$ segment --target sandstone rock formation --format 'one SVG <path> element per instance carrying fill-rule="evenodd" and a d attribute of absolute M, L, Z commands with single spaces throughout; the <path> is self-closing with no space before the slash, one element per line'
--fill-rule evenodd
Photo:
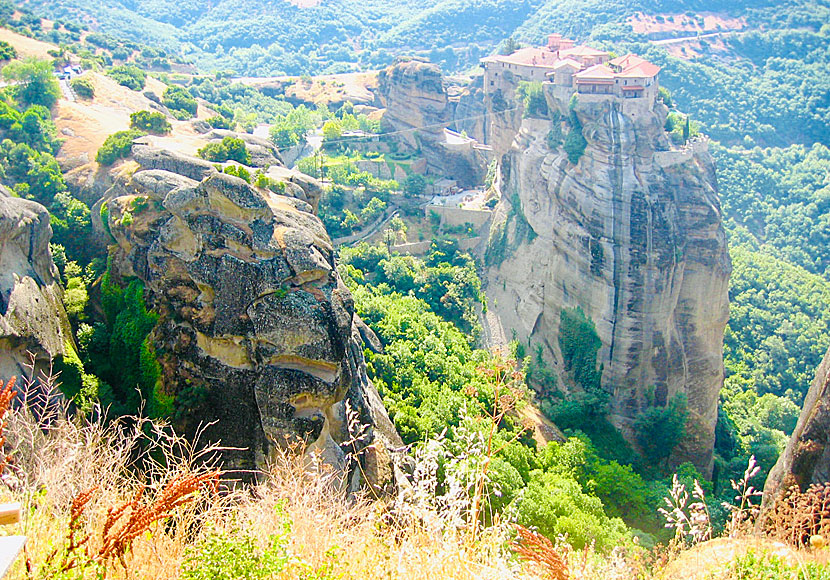
<path fill-rule="evenodd" d="M 355 409 L 362 423 L 370 426 L 369 437 L 358 446 L 373 444 L 363 455 L 366 473 L 377 477 L 376 485 L 385 485 L 391 472 L 388 449 L 402 445 L 367 375 L 351 297 L 335 270 L 333 249 L 323 226 L 306 200 L 315 201 L 320 187 L 306 176 L 303 186 L 288 182 L 285 191 L 300 190 L 295 197 L 260 190 L 235 177 L 214 171 L 200 173 L 198 161 L 157 151 L 135 150 L 140 170 L 109 194 L 109 226 L 118 243 L 111 251 L 113 272 L 124 278 L 136 276 L 145 283 L 146 301 L 161 317 L 151 336 L 162 371 L 160 390 L 167 395 L 194 402 L 177 426 L 191 434 L 200 422 L 216 421 L 207 434 L 227 446 L 242 448 L 226 454 L 231 465 L 245 470 L 263 465 L 275 445 L 285 444 L 286 437 L 303 439 L 311 448 L 320 450 L 331 464 L 344 467 L 344 452 L 339 445 L 351 439 L 346 408 Z M 132 220 L 122 219 L 129 209 Z"/>
<path fill-rule="evenodd" d="M 812 484 L 825 483 L 830 481 L 830 351 L 828 351 L 817 370 L 816 375 L 806 396 L 801 414 L 795 429 L 786 448 L 767 477 L 763 496 L 764 509 L 771 507 L 787 489 L 796 484 L 803 492 Z"/>
<path fill-rule="evenodd" d="M 421 153 L 426 159 L 428 172 L 456 180 L 461 185 L 470 187 L 482 184 L 486 173 L 487 159 L 485 154 L 470 147 L 457 146 L 447 142 L 444 130 L 453 123 L 455 104 L 449 101 L 440 66 L 418 59 L 412 59 L 396 63 L 379 74 L 378 94 L 386 109 L 382 122 L 382 129 L 397 141 L 402 150 Z"/>
<path fill-rule="evenodd" d="M 561 147 L 549 148 L 547 137 L 554 125 L 548 120 L 526 119 L 500 166 L 499 185 L 502 197 L 490 236 L 487 293 L 509 336 L 513 330 L 520 341 L 542 346 L 558 375 L 560 388 L 571 389 L 575 386 L 565 370 L 558 338 L 562 310 L 579 307 L 594 324 L 602 344 L 597 355 L 602 387 L 611 394 L 611 419 L 631 440 L 633 420 L 650 405 L 666 405 L 676 394 L 686 394 L 690 415 L 688 439 L 675 455 L 674 461 L 692 460 L 705 474 L 711 472 L 718 394 L 723 382 L 722 339 L 728 316 L 728 281 L 731 268 L 722 221 L 713 163 L 704 140 L 673 151 L 663 129 L 666 111 L 660 103 L 653 110 L 623 111 L 620 100 L 584 99 L 576 108 L 588 146 L 575 166 Z M 568 117 L 568 103 L 558 103 L 548 95 L 549 106 Z"/>
<path fill-rule="evenodd" d="M 30 363 L 29 353 L 35 356 L 37 365 L 35 372 L 47 368 L 51 359 L 61 356 L 73 347 L 73 339 L 62 301 L 63 293 L 49 247 L 52 233 L 48 211 L 42 206 L 32 201 L 12 197 L 4 188 L 0 187 L 0 381 L 29 373 L 23 366 Z"/>

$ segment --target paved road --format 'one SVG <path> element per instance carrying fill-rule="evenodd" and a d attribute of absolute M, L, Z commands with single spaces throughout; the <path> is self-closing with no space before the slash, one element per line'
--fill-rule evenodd
<path fill-rule="evenodd" d="M 711 33 L 683 37 L 658 40 L 651 40 L 650 43 L 657 45 L 666 45 L 675 44 L 707 38 L 716 37 L 727 34 L 742 34 L 743 32 L 735 30 L 725 30 L 727 31 L 722 31 Z"/>

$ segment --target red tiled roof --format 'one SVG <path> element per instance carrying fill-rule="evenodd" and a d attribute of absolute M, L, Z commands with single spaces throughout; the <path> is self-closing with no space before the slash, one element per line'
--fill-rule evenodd
<path fill-rule="evenodd" d="M 577 80 L 606 80 L 613 81 L 615 75 L 614 71 L 604 64 L 599 64 L 588 68 L 574 75 Z"/>
<path fill-rule="evenodd" d="M 661 70 L 659 66 L 644 60 L 644 61 L 626 68 L 616 76 L 630 78 L 632 77 L 637 78 L 650 78 L 656 76 Z"/>
<path fill-rule="evenodd" d="M 558 70 L 562 68 L 568 67 L 572 68 L 576 70 L 580 70 L 583 66 L 578 62 L 570 58 L 566 58 L 566 59 L 559 61 L 554 67 L 555 70 Z"/>
<path fill-rule="evenodd" d="M 648 61 L 632 53 L 627 54 L 614 59 L 610 60 L 608 64 L 619 67 L 622 69 L 625 69 Z"/>

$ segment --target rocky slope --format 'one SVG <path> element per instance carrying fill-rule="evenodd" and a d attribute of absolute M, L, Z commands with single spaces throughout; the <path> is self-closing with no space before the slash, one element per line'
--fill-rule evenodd
<path fill-rule="evenodd" d="M 796 485 L 804 492 L 811 484 L 830 482 L 830 352 L 829 350 L 817 370 L 816 375 L 806 396 L 801 414 L 795 429 L 786 448 L 769 474 L 764 489 L 764 509 L 771 507 L 791 486 Z"/>
<path fill-rule="evenodd" d="M 298 439 L 321 452 L 329 462 L 343 469 L 347 464 L 341 445 L 352 439 L 346 408 L 351 408 L 370 429 L 368 437 L 357 444 L 363 449 L 364 471 L 372 484 L 383 486 L 391 481 L 390 449 L 402 445 L 366 373 L 361 339 L 351 297 L 335 270 L 334 253 L 324 227 L 312 211 L 320 190 L 312 180 L 284 176 L 285 196 L 258 189 L 238 178 L 217 172 L 201 160 L 154 148 L 136 146 L 137 172 L 116 184 L 108 195 L 108 225 L 118 244 L 111 249 L 112 270 L 122 278 L 136 276 L 145 283 L 146 301 L 161 317 L 151 336 L 162 371 L 159 388 L 165 395 L 199 401 L 180 422 L 179 428 L 192 434 L 199 422 L 216 421 L 207 434 L 227 446 L 241 448 L 226 454 L 233 467 L 247 469 L 263 465 L 274 447 Z"/>
<path fill-rule="evenodd" d="M 0 381 L 16 376 L 30 374 L 23 366 L 30 363 L 29 353 L 35 356 L 38 368 L 34 371 L 46 369 L 51 359 L 61 356 L 72 347 L 73 339 L 62 301 L 63 294 L 49 247 L 52 234 L 49 216 L 46 209 L 38 203 L 13 197 L 4 188 L 0 188 Z"/>
<path fill-rule="evenodd" d="M 663 128 L 666 110 L 658 103 L 653 110 L 623 113 L 620 101 L 586 99 L 575 108 L 588 146 L 575 166 L 561 147 L 550 148 L 546 139 L 553 126 L 550 120 L 524 119 L 509 151 L 501 159 L 499 185 L 503 197 L 493 224 L 488 251 L 487 294 L 509 337 L 512 330 L 520 341 L 543 347 L 565 391 L 575 387 L 571 373 L 566 373 L 559 339 L 562 310 L 580 308 L 595 326 L 601 343 L 596 360 L 602 388 L 611 394 L 612 421 L 632 440 L 632 421 L 650 405 L 664 406 L 677 394 L 686 394 L 690 414 L 689 435 L 674 457 L 675 461 L 691 460 L 705 473 L 711 471 L 718 394 L 723 381 L 722 340 L 728 313 L 727 287 L 731 268 L 721 216 L 713 163 L 704 141 L 672 152 Z M 549 106 L 568 117 L 568 106 L 548 95 Z M 496 128 L 494 118 L 495 143 L 504 140 L 505 127 Z M 508 123 L 512 115 L 500 117 Z"/>

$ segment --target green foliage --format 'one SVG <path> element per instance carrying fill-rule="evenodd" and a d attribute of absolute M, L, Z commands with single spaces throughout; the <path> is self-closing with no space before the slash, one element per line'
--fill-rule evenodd
<path fill-rule="evenodd" d="M 67 189 L 60 167 L 54 157 L 49 152 L 40 152 L 24 143 L 14 143 L 7 138 L 0 145 L 0 159 L 5 170 L 5 181 L 12 184 L 16 193 L 20 196 L 35 200 L 44 205 L 49 206 L 56 195 Z"/>
<path fill-rule="evenodd" d="M 117 160 L 126 158 L 131 154 L 133 141 L 138 138 L 146 134 L 141 131 L 133 129 L 127 131 L 120 131 L 113 134 L 108 137 L 97 153 L 96 160 L 100 165 L 107 166 L 113 165 Z"/>
<path fill-rule="evenodd" d="M 229 165 L 222 170 L 226 174 L 241 178 L 248 183 L 251 183 L 251 176 L 249 171 L 244 167 L 240 165 Z"/>
<path fill-rule="evenodd" d="M 130 114 L 130 125 L 131 129 L 158 135 L 164 135 L 172 132 L 172 127 L 167 118 L 163 113 L 144 110 Z"/>
<path fill-rule="evenodd" d="M 676 446 L 686 433 L 687 403 L 685 395 L 679 393 L 665 406 L 661 407 L 657 406 L 649 407 L 638 415 L 634 423 L 634 427 L 637 441 L 650 464 L 661 465 L 667 460 Z"/>
<path fill-rule="evenodd" d="M 403 184 L 403 190 L 404 194 L 411 197 L 423 195 L 425 193 L 427 184 L 426 178 L 422 175 L 417 173 L 411 173 L 406 178 Z"/>
<path fill-rule="evenodd" d="M 284 570 L 289 561 L 288 547 L 290 528 L 290 523 L 280 508 L 276 516 L 283 518 L 283 529 L 280 533 L 269 536 L 263 547 L 248 531 L 234 529 L 229 532 L 219 532 L 209 528 L 196 544 L 187 548 L 181 575 L 182 580 L 255 580 L 276 577 Z"/>
<path fill-rule="evenodd" d="M 519 505 L 518 520 L 520 524 L 536 528 L 544 535 L 552 539 L 567 534 L 568 541 L 574 548 L 580 549 L 593 542 L 597 550 L 605 552 L 625 543 L 628 531 L 623 521 L 617 518 L 608 518 L 604 512 L 601 500 L 585 493 L 577 481 L 556 473 L 534 471 L 524 493 L 523 500 Z"/>
<path fill-rule="evenodd" d="M 596 331 L 595 324 L 585 314 L 581 307 L 569 309 L 562 309 L 560 313 L 560 320 L 558 340 L 564 363 L 565 370 L 571 373 L 575 383 L 587 391 L 597 392 L 601 390 L 601 377 L 602 371 L 597 369 L 597 354 L 601 345 L 601 341 Z"/>
<path fill-rule="evenodd" d="M 780 555 L 770 554 L 765 551 L 757 552 L 753 549 L 749 549 L 745 554 L 736 557 L 722 566 L 717 570 L 718 578 L 724 578 L 724 580 L 781 580 L 785 579 L 804 580 L 830 580 L 830 566 L 819 561 L 809 561 L 804 563 L 792 564 Z"/>
<path fill-rule="evenodd" d="M 70 82 L 71 87 L 74 92 L 79 98 L 89 100 L 93 99 L 95 94 L 95 88 L 94 84 L 90 78 L 86 76 L 73 78 Z"/>
<path fill-rule="evenodd" d="M 212 128 L 217 129 L 232 130 L 235 126 L 233 120 L 221 115 L 218 115 L 205 119 L 205 122 Z"/>
<path fill-rule="evenodd" d="M 523 114 L 524 117 L 540 118 L 544 119 L 548 117 L 548 108 L 541 82 L 536 82 L 520 81 L 516 90 L 516 95 L 522 102 L 524 107 Z"/>
<path fill-rule="evenodd" d="M 5 41 L 0 41 L 0 61 L 8 61 L 17 58 L 18 54 L 16 49 L 12 45 Z"/>
<path fill-rule="evenodd" d="M 160 379 L 160 369 L 149 336 L 158 321 L 158 315 L 148 311 L 144 302 L 144 286 L 139 280 L 132 280 L 123 289 L 112 281 L 112 275 L 108 269 L 101 282 L 101 302 L 106 318 L 106 325 L 97 323 L 88 331 L 82 346 L 85 367 L 106 382 L 106 388 L 102 388 L 99 393 L 102 404 L 111 408 L 111 413 L 115 416 L 138 413 L 142 400 L 148 401 L 148 410 L 156 413 L 169 410 L 172 406 L 160 396 L 157 386 Z"/>
<path fill-rule="evenodd" d="M 583 134 L 582 126 L 575 112 L 571 111 L 570 122 L 571 128 L 565 139 L 563 147 L 571 164 L 577 164 L 587 147 L 587 142 Z"/>
<path fill-rule="evenodd" d="M 251 157 L 243 140 L 235 137 L 227 136 L 220 142 L 211 142 L 197 152 L 199 156 L 209 161 L 222 163 L 229 161 L 235 161 L 243 165 L 250 165 L 251 161 Z"/>
<path fill-rule="evenodd" d="M 162 99 L 162 104 L 166 106 L 172 113 L 178 112 L 177 118 L 187 119 L 197 115 L 198 107 L 198 102 L 187 88 L 175 85 L 172 85 L 167 88 L 163 94 Z"/>
<path fill-rule="evenodd" d="M 730 283 L 731 316 L 725 337 L 725 363 L 728 376 L 738 376 L 751 388 L 761 394 L 769 392 L 783 396 L 789 391 L 794 392 L 793 398 L 798 401 L 805 394 L 817 367 L 830 344 L 830 283 L 825 279 L 792 265 L 769 253 L 739 245 L 732 248 L 733 271 Z"/>
<path fill-rule="evenodd" d="M 310 131 L 317 127 L 322 120 L 320 114 L 307 109 L 305 106 L 301 105 L 292 110 L 286 115 L 280 115 L 274 121 L 270 130 L 270 136 L 274 144 L 281 149 L 286 149 L 305 142 L 305 135 Z"/>
<path fill-rule="evenodd" d="M 144 89 L 146 82 L 146 73 L 135 65 L 119 65 L 111 68 L 107 71 L 107 75 L 112 78 L 121 85 L 135 91 L 140 91 Z"/>
<path fill-rule="evenodd" d="M 20 61 L 14 61 L 5 66 L 2 71 L 5 80 L 17 83 L 14 90 L 17 101 L 23 106 L 40 105 L 50 110 L 57 102 L 61 95 L 61 91 L 58 83 L 52 73 L 52 67 L 51 62 L 30 57 Z"/>

